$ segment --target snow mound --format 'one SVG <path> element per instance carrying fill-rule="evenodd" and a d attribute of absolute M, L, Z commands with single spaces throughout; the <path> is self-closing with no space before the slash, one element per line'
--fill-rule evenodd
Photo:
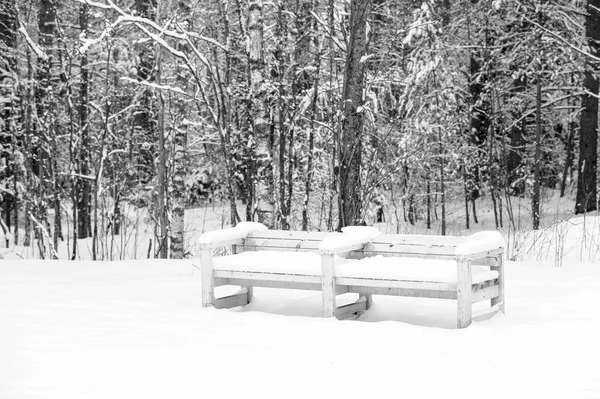
<path fill-rule="evenodd" d="M 546 227 L 536 231 L 517 231 L 511 238 L 510 252 L 509 256 L 511 260 L 534 261 L 554 260 L 555 266 L 561 266 L 566 262 L 600 262 L 600 215 L 593 213 L 583 216 L 573 217 L 566 220 L 558 220 Z"/>
<path fill-rule="evenodd" d="M 339 251 L 349 246 L 364 244 L 370 242 L 381 234 L 377 228 L 368 226 L 349 226 L 342 228 L 343 234 L 325 238 L 321 243 L 319 247 L 319 251 L 334 252 Z"/>
<path fill-rule="evenodd" d="M 482 231 L 468 236 L 465 241 L 457 246 L 455 251 L 456 255 L 465 255 L 497 249 L 501 247 L 506 247 L 505 241 L 502 235 L 497 231 Z"/>
<path fill-rule="evenodd" d="M 266 231 L 269 229 L 264 225 L 257 222 L 242 222 L 235 226 L 237 227 L 227 229 L 208 232 L 204 233 L 199 239 L 199 243 L 202 245 L 214 244 L 223 241 L 227 241 L 245 238 L 251 233 Z"/>

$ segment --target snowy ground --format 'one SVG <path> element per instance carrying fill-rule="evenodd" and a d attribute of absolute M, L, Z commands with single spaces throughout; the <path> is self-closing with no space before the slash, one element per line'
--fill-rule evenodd
<path fill-rule="evenodd" d="M 200 305 L 200 274 L 195 260 L 179 261 L 88 262 L 0 260 L 0 399 L 42 398 L 145 398 L 228 398 L 248 396 L 252 398 L 387 397 L 426 398 L 600 398 L 600 310 L 600 265 L 567 261 L 559 268 L 552 263 L 508 263 L 506 281 L 507 313 L 458 331 L 455 327 L 456 301 L 410 298 L 376 297 L 373 307 L 357 321 L 340 321 L 320 318 L 320 293 L 256 288 L 254 301 L 242 310 L 203 309 Z"/>

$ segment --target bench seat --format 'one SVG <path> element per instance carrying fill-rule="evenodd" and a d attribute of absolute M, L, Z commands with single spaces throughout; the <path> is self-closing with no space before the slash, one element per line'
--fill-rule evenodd
<path fill-rule="evenodd" d="M 340 263 L 336 262 L 335 271 L 336 278 L 356 278 L 368 280 L 412 281 L 416 282 L 457 283 L 456 261 L 452 260 L 443 260 L 437 259 L 385 257 L 380 255 L 370 258 L 366 258 L 352 262 Z M 477 284 L 485 281 L 497 279 L 499 275 L 498 271 L 480 266 L 471 266 L 472 274 L 472 284 Z"/>
<path fill-rule="evenodd" d="M 318 253 L 310 252 L 295 252 L 291 257 L 289 252 L 277 251 L 251 251 L 223 257 L 214 257 L 214 268 L 216 278 L 219 271 L 230 271 L 254 273 L 268 273 L 277 274 L 321 276 L 321 257 Z"/>
<path fill-rule="evenodd" d="M 457 283 L 456 261 L 449 260 L 414 258 L 402 258 L 377 256 L 360 260 L 350 260 L 335 256 L 335 275 L 337 279 L 344 278 L 357 278 L 369 280 L 410 281 L 420 282 Z M 258 252 L 245 252 L 238 254 L 214 259 L 214 269 L 215 277 L 231 276 L 229 272 L 255 274 L 277 274 L 295 276 L 309 276 L 321 278 L 322 272 L 321 256 L 317 253 L 305 252 L 298 252 L 291 256 L 289 252 L 275 251 L 262 251 Z M 498 271 L 479 266 L 472 266 L 472 283 L 476 284 L 498 278 Z"/>

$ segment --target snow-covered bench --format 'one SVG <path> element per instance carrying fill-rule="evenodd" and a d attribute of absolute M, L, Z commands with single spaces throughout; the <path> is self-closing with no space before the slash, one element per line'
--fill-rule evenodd
<path fill-rule="evenodd" d="M 262 224 L 250 222 L 243 222 L 232 228 L 205 233 L 200 238 L 202 281 L 202 303 L 204 307 L 228 308 L 247 304 L 252 299 L 253 287 L 286 288 L 322 291 L 322 258 L 319 252 L 320 243 L 327 237 L 342 235 L 340 233 L 269 230 Z M 238 285 L 243 287 L 237 294 L 221 298 L 214 298 L 214 288 L 225 285 Z M 223 247 L 231 247 L 231 255 L 212 257 L 213 250 Z M 342 257 L 335 256 L 339 262 L 343 261 Z M 362 247 L 357 245 L 354 249 Z"/>
<path fill-rule="evenodd" d="M 357 258 L 357 261 L 341 263 L 335 261 L 335 256 L 340 255 L 335 248 L 322 248 L 320 252 L 323 257 L 323 299 L 324 314 L 329 316 L 336 312 L 335 292 L 351 292 L 366 297 L 366 310 L 370 306 L 372 294 L 452 299 L 457 300 L 457 328 L 464 328 L 470 325 L 473 320 L 482 321 L 490 318 L 499 311 L 504 312 L 504 259 L 505 243 L 500 233 L 494 231 L 477 233 L 467 237 L 416 235 L 380 235 L 374 238 L 362 248 L 345 254 L 346 257 Z M 472 304 L 489 299 L 491 306 L 476 313 L 472 311 Z"/>
<path fill-rule="evenodd" d="M 368 309 L 372 302 L 372 294 L 456 299 L 458 303 L 458 328 L 464 328 L 474 320 L 483 320 L 504 309 L 503 292 L 503 266 L 504 242 L 498 232 L 480 233 L 467 237 L 395 235 L 380 235 L 376 229 L 368 227 L 346 227 L 342 233 L 306 232 L 269 230 L 261 224 L 245 222 L 231 229 L 206 233 L 200 238 L 202 279 L 202 305 L 220 308 L 242 306 L 250 302 L 254 287 L 287 288 L 323 291 L 323 316 L 345 318 Z M 238 285 L 243 288 L 235 295 L 215 299 L 214 288 L 223 285 Z M 336 295 L 355 292 L 360 295 L 356 302 L 340 307 L 336 307 Z M 484 312 L 472 314 L 471 305 L 490 298 L 492 306 Z M 232 246 L 232 255 L 213 257 L 212 253 L 215 248 Z"/>

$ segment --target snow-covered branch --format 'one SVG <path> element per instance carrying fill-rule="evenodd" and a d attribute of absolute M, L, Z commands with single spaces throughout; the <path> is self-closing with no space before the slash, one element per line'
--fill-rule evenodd
<path fill-rule="evenodd" d="M 188 96 L 187 92 L 186 94 L 181 88 L 165 85 L 160 85 L 156 83 L 145 81 L 140 81 L 127 77 L 121 77 L 120 79 L 126 82 L 136 84 L 155 89 L 160 90 L 164 90 L 173 92 L 181 95 Z"/>
<path fill-rule="evenodd" d="M 32 40 L 21 21 L 19 21 L 19 27 L 18 32 L 22 35 L 29 46 L 34 52 L 38 58 L 43 59 L 47 59 L 47 56 L 45 52 Z"/>

